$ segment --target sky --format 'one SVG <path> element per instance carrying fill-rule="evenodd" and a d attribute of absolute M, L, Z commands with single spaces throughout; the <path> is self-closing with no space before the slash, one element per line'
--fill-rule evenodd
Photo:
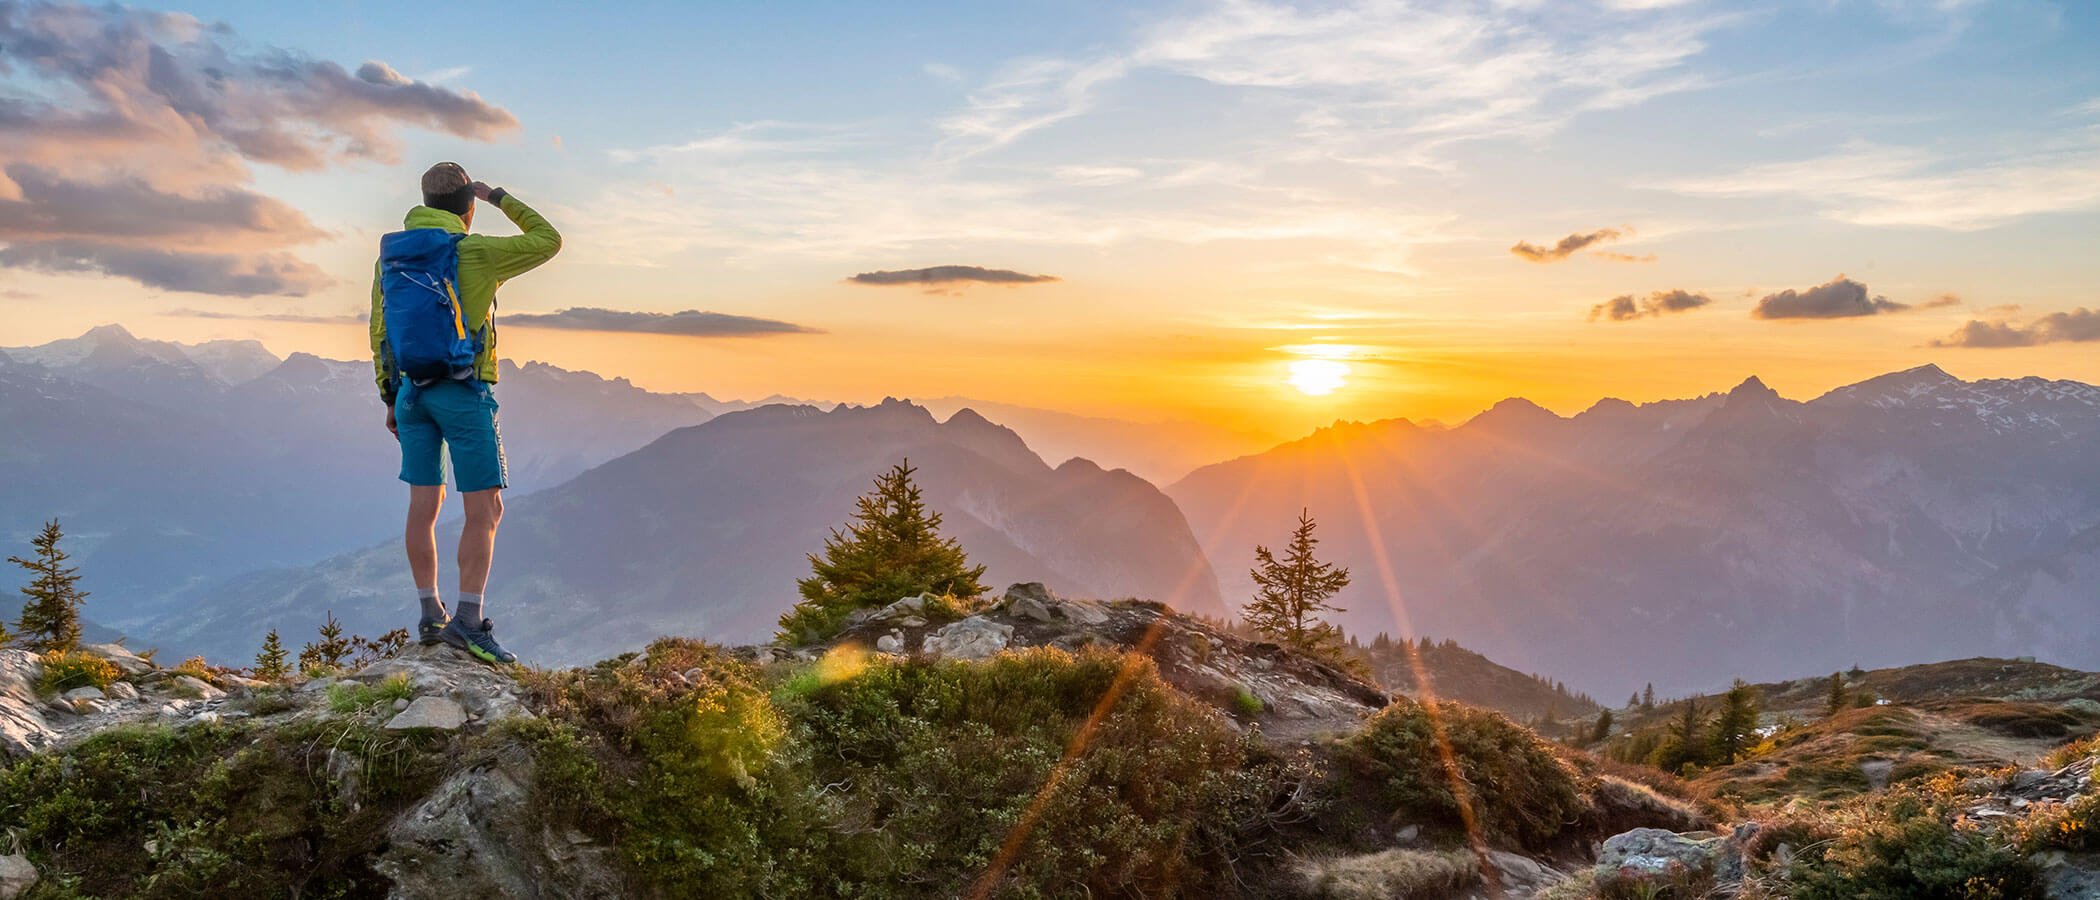
<path fill-rule="evenodd" d="M 2100 4 L 2083 2 L 1536 0 L 1341 3 L 499 4 L 359 2 L 84 5 L 0 2 L 0 345 L 36 344 L 111 322 L 162 339 L 259 338 L 275 351 L 360 359 L 377 238 L 398 227 L 425 166 L 446 159 L 530 202 L 564 233 L 562 254 L 500 292 L 504 355 L 627 377 L 650 389 L 854 401 L 954 395 L 1143 420 L 1195 419 L 1284 439 L 1339 418 L 1459 421 L 1510 395 L 1571 415 L 1607 395 L 1641 402 L 1725 390 L 1753 374 L 1792 398 L 1930 361 L 1962 377 L 2100 378 Z M 476 230 L 513 232 L 483 209 Z"/>

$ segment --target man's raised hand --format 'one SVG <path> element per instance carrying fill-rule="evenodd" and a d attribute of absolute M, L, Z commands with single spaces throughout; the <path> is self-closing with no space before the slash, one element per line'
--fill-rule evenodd
<path fill-rule="evenodd" d="M 488 201 L 492 192 L 492 188 L 488 185 L 479 181 L 474 181 L 469 184 L 478 200 Z"/>

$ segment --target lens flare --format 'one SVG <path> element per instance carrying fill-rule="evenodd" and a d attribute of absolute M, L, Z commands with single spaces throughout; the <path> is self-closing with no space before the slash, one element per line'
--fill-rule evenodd
<path fill-rule="evenodd" d="M 1317 396 L 1330 394 L 1345 385 L 1345 378 L 1351 371 L 1347 364 L 1329 359 L 1304 359 L 1289 363 L 1290 376 L 1285 381 L 1303 394 Z"/>

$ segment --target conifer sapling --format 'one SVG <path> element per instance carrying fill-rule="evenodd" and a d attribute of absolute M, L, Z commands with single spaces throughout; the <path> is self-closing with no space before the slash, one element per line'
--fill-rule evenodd
<path fill-rule="evenodd" d="M 27 598 L 17 627 L 18 637 L 33 649 L 43 652 L 65 652 L 78 645 L 81 635 L 79 609 L 88 594 L 78 589 L 78 568 L 64 565 L 70 556 L 58 546 L 63 536 L 57 519 L 47 523 L 31 544 L 36 550 L 35 558 L 10 557 L 10 561 L 29 571 L 34 577 L 21 591 Z"/>
<path fill-rule="evenodd" d="M 1313 553 L 1319 540 L 1313 536 L 1317 525 L 1307 511 L 1303 511 L 1283 558 L 1279 559 L 1265 546 L 1256 546 L 1257 566 L 1250 572 L 1258 590 L 1254 598 L 1243 607 L 1245 622 L 1263 634 L 1298 651 L 1328 657 L 1337 657 L 1341 644 L 1339 630 L 1322 619 L 1324 613 L 1347 611 L 1328 602 L 1351 581 L 1348 570 L 1317 559 Z"/>

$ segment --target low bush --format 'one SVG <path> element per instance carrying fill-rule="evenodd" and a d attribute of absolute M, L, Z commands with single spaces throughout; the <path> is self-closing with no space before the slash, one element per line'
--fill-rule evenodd
<path fill-rule="evenodd" d="M 1240 825 L 1260 818 L 1272 788 L 1267 769 L 1216 712 L 1169 689 L 1143 657 L 1096 651 L 1076 655 L 1038 648 L 980 662 L 897 660 L 841 652 L 799 672 L 768 673 L 703 643 L 664 639 L 631 663 L 527 677 L 548 716 L 513 728 L 532 742 L 539 771 L 535 794 L 550 814 L 607 829 L 642 883 L 667 896 L 955 897 L 982 886 L 1000 897 L 1097 896 L 1211 896 L 1228 892 Z"/>
<path fill-rule="evenodd" d="M 1497 713 L 1447 701 L 1430 705 L 1401 697 L 1368 721 L 1341 746 L 1340 765 L 1347 778 L 1363 791 L 1361 796 L 1395 824 L 1418 823 L 1456 836 L 1475 826 L 1489 839 L 1531 846 L 1547 841 L 1578 820 L 1583 811 L 1576 775 L 1545 740 Z"/>
<path fill-rule="evenodd" d="M 2068 743 L 2052 751 L 2043 758 L 2042 765 L 2050 769 L 2058 769 L 2092 756 L 2100 756 L 2100 734 L 2096 736 Z"/>
<path fill-rule="evenodd" d="M 120 678 L 122 673 L 116 666 L 106 660 L 81 651 L 51 651 L 41 657 L 42 671 L 36 687 L 42 692 L 57 693 L 88 686 L 104 690 Z"/>
<path fill-rule="evenodd" d="M 2011 900 L 2038 896 L 2039 875 L 2011 834 L 1955 818 L 1955 804 L 1964 799 L 1959 789 L 1963 773 L 1951 773 L 1923 782 L 1915 782 L 1842 804 L 1808 827 L 1818 840 L 1805 844 L 1786 873 L 1791 900 L 1915 900 L 1919 898 L 1960 898 L 1964 900 Z"/>

